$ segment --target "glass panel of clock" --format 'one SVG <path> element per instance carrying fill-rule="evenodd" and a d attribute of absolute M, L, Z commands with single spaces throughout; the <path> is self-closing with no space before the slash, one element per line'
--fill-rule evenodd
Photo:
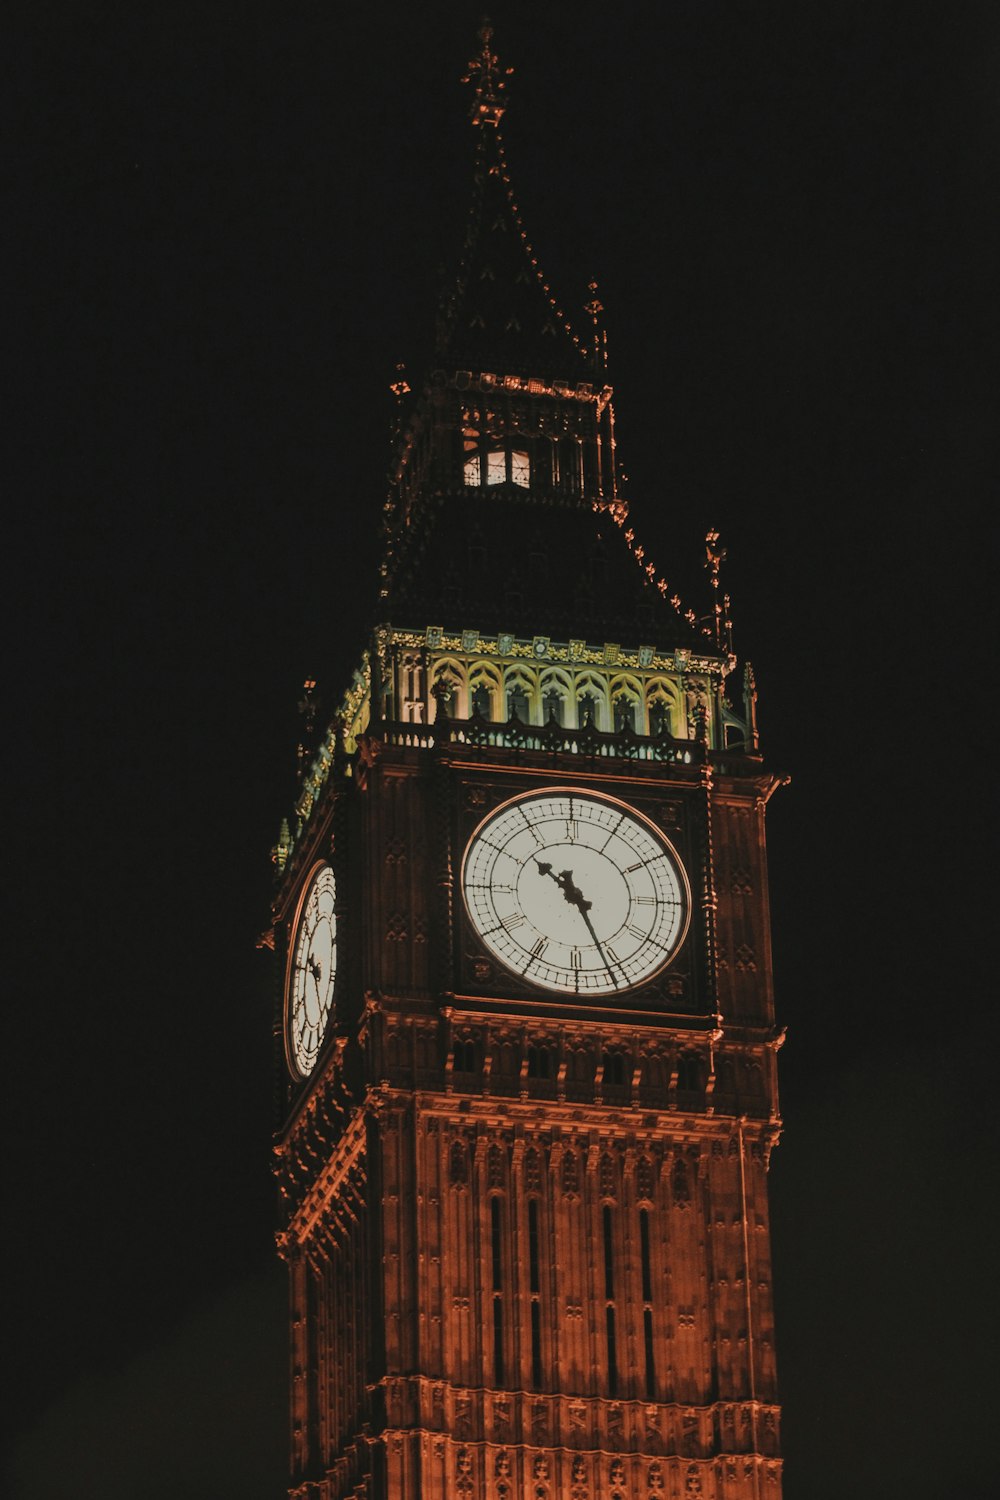
<path fill-rule="evenodd" d="M 507 967 L 545 988 L 597 995 L 625 990 L 651 977 L 670 957 L 682 936 L 685 912 L 682 881 L 668 848 L 647 821 L 615 801 L 561 790 L 520 798 L 506 805 L 484 824 L 470 842 L 463 869 L 463 890 L 469 916 L 486 946 Z"/>

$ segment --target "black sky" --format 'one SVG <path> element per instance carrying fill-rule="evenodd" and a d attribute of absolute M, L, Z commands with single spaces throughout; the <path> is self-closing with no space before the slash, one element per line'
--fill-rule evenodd
<path fill-rule="evenodd" d="M 470 135 L 459 77 L 474 47 L 479 5 L 96 4 L 25 7 L 5 48 L 7 402 L 8 721 L 17 767 L 9 842 L 8 1088 L 9 1491 L 14 1497 L 279 1495 L 284 1477 L 283 1286 L 271 1244 L 271 976 L 253 941 L 267 919 L 270 847 L 291 797 L 298 685 L 309 672 L 337 691 L 354 663 L 371 603 L 395 362 L 418 369 L 430 342 L 440 269 L 456 257 L 470 188 Z M 771 805 L 770 852 L 786 1130 L 771 1169 L 788 1500 L 829 1500 L 862 1490 L 923 1500 L 986 1495 L 994 1392 L 993 1089 L 996 919 L 983 887 L 995 859 L 993 580 L 988 548 L 995 493 L 999 12 L 991 3 L 668 3 L 493 5 L 498 50 L 515 69 L 504 131 L 516 195 L 541 262 L 571 317 L 596 275 L 606 314 L 619 435 L 636 529 L 667 579 L 697 601 L 701 539 L 710 523 L 723 532 L 739 650 L 756 663 L 765 752 L 792 780 Z"/>

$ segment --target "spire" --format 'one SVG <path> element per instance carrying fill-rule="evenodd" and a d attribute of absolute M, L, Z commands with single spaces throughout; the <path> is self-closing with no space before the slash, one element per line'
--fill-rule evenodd
<path fill-rule="evenodd" d="M 481 46 L 478 54 L 471 59 L 462 82 L 473 86 L 473 98 L 470 108 L 470 121 L 475 126 L 487 125 L 498 126 L 506 107 L 502 99 L 506 86 L 506 78 L 512 75 L 513 68 L 499 69 L 499 57 L 492 51 L 493 28 L 489 20 L 484 18 L 478 34 Z"/>
<path fill-rule="evenodd" d="M 386 541 L 381 567 L 384 620 L 412 622 L 435 620 L 441 627 L 524 634 L 567 642 L 582 626 L 600 642 L 647 640 L 688 650 L 706 650 L 694 611 L 685 611 L 628 524 L 628 507 L 619 491 L 611 386 L 607 379 L 603 306 L 596 281 L 589 281 L 580 340 L 557 303 L 522 222 L 504 152 L 502 129 L 508 71 L 500 68 L 488 21 L 463 81 L 473 89 L 469 116 L 475 141 L 473 191 L 457 272 L 440 303 L 434 362 L 417 393 L 400 442 L 385 509 Z"/>
<path fill-rule="evenodd" d="M 501 68 L 492 44 L 493 30 L 487 20 L 480 29 L 480 50 L 470 63 L 462 81 L 474 90 L 468 118 L 477 130 L 473 194 L 459 270 L 442 299 L 438 323 L 437 355 L 445 367 L 512 376 L 560 379 L 573 385 L 593 377 L 593 363 L 560 308 L 529 240 L 513 192 L 499 124 L 505 111 L 506 80 L 513 70 Z"/>

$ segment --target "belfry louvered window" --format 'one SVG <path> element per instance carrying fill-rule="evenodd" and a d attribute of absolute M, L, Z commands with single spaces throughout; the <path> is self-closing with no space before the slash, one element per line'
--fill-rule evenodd
<path fill-rule="evenodd" d="M 649 1211 L 644 1207 L 639 1210 L 643 1310 L 643 1328 L 645 1393 L 647 1401 L 655 1401 L 657 1392 L 653 1331 L 652 1282 Z"/>
<path fill-rule="evenodd" d="M 543 1377 L 542 1364 L 540 1294 L 541 1290 L 539 1209 L 538 1198 L 531 1197 L 528 1202 L 529 1258 L 529 1292 L 530 1304 L 532 1383 L 536 1389 L 541 1389 Z"/>
<path fill-rule="evenodd" d="M 464 435 L 463 480 L 466 487 L 494 486 L 507 483 L 528 489 L 531 481 L 531 459 L 523 439 L 514 438 L 508 441 L 486 438 L 474 429 L 466 429 Z"/>
<path fill-rule="evenodd" d="M 606 1320 L 606 1358 L 608 1394 L 615 1397 L 618 1393 L 619 1376 L 618 1371 L 614 1255 L 613 1216 L 611 1206 L 605 1205 L 602 1212 L 603 1229 L 605 1310 Z"/>
<path fill-rule="evenodd" d="M 494 1196 L 490 1200 L 490 1228 L 492 1275 L 493 1349 L 493 1373 L 496 1384 L 502 1386 L 504 1382 L 504 1342 L 502 1241 L 503 1227 L 501 1198 Z"/>

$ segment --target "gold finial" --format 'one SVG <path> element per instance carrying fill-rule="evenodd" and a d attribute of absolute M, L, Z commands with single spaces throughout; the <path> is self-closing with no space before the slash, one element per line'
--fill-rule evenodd
<path fill-rule="evenodd" d="M 599 318 L 604 309 L 598 295 L 598 285 L 595 279 L 588 283 L 590 299 L 584 306 L 584 310 L 592 319 L 592 337 L 591 354 L 595 371 L 599 373 L 607 369 L 607 349 L 606 332 L 600 327 Z"/>
<path fill-rule="evenodd" d="M 733 655 L 733 632 L 730 595 L 727 593 L 723 595 L 721 622 L 723 635 L 729 656 Z"/>
<path fill-rule="evenodd" d="M 506 80 L 513 72 L 512 68 L 500 69 L 498 56 L 492 50 L 493 29 L 489 20 L 484 18 L 478 33 L 481 45 L 479 53 L 469 61 L 467 73 L 462 78 L 463 84 L 472 84 L 474 89 L 473 101 L 470 107 L 470 120 L 475 127 L 485 124 L 498 126 L 506 107 L 502 97 L 506 84 Z"/>
<path fill-rule="evenodd" d="M 316 679 L 306 678 L 303 684 L 302 695 L 297 705 L 300 718 L 300 738 L 297 747 L 297 760 L 300 776 L 305 772 L 315 726 L 317 708 L 315 699 Z"/>
<path fill-rule="evenodd" d="M 405 365 L 399 362 L 396 366 L 396 380 L 391 383 L 389 388 L 392 394 L 397 398 L 397 402 L 401 401 L 403 396 L 409 393 L 411 388 L 405 377 Z"/>
<path fill-rule="evenodd" d="M 718 547 L 719 533 L 715 528 L 710 528 L 706 535 L 705 542 L 706 552 L 705 567 L 709 574 L 709 580 L 712 588 L 713 630 L 716 647 L 721 647 L 723 632 L 723 608 L 719 600 L 719 577 L 721 565 L 726 556 L 726 549 Z M 728 625 L 728 610 L 729 600 L 727 594 L 725 604 Z"/>
<path fill-rule="evenodd" d="M 593 317 L 596 326 L 596 321 L 599 314 L 603 309 L 603 305 L 600 301 L 597 295 L 598 291 L 598 284 L 595 280 L 591 280 L 588 284 L 588 291 L 591 296 L 591 300 L 584 305 L 584 310 Z"/>

